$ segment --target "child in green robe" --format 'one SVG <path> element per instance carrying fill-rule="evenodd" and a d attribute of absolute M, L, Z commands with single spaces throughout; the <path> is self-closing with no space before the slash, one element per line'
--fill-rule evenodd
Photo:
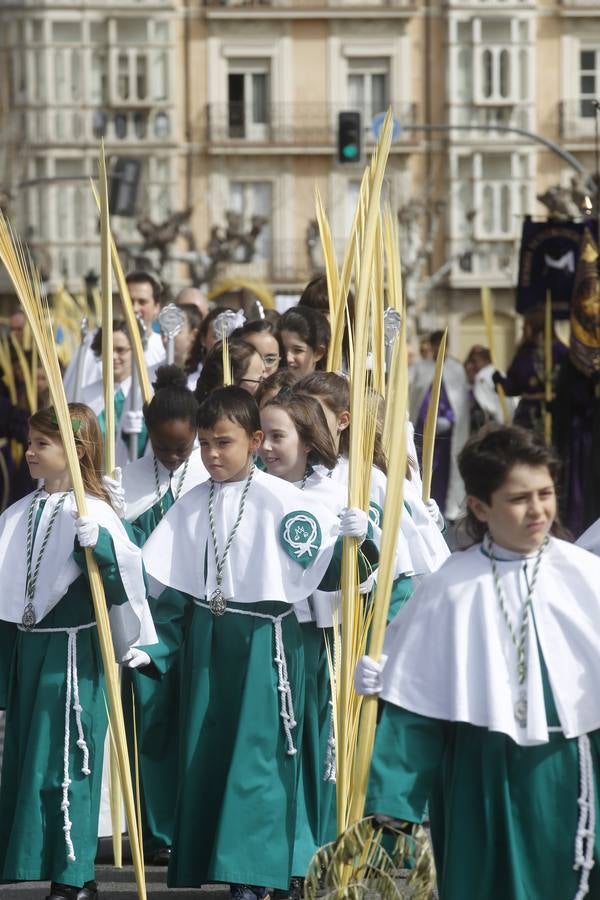
<path fill-rule="evenodd" d="M 172 507 L 146 543 L 143 553 L 158 600 L 153 609 L 162 644 L 148 651 L 155 666 L 164 670 L 181 652 L 182 688 L 180 703 L 181 739 L 174 839 L 168 878 L 170 887 L 199 886 L 208 882 L 229 882 L 233 897 L 255 900 L 272 887 L 289 888 L 295 832 L 295 810 L 298 775 L 297 750 L 301 738 L 304 682 L 302 636 L 293 607 L 318 588 L 333 590 L 339 581 L 339 567 L 331 558 L 341 528 L 336 514 L 303 494 L 297 487 L 255 469 L 254 458 L 262 439 L 258 409 L 251 396 L 238 387 L 217 388 L 200 407 L 198 422 L 202 458 L 211 478 L 195 488 Z"/>
<path fill-rule="evenodd" d="M 144 416 L 153 453 L 126 466 L 123 475 L 126 520 L 132 525 L 138 543 L 141 548 L 173 504 L 208 476 L 200 458 L 200 450 L 196 448 L 198 403 L 186 384 L 186 375 L 176 366 L 162 366 L 157 370 L 153 398 L 144 408 Z M 122 674 L 122 690 L 126 724 L 133 722 L 132 687 L 135 700 L 136 726 L 144 849 L 148 862 L 155 865 L 167 865 L 170 854 L 174 823 L 174 812 L 177 785 L 179 669 L 175 665 L 159 680 L 144 677 L 134 670 L 125 669 Z M 132 749 L 134 736 L 130 727 L 128 737 Z"/>
<path fill-rule="evenodd" d="M 52 882 L 47 900 L 95 900 L 97 892 L 94 874 L 104 741 L 107 721 L 101 658 L 84 548 L 91 547 L 103 580 L 117 660 L 123 660 L 137 640 L 154 642 L 156 638 L 147 605 L 141 551 L 131 542 L 110 504 L 101 476 L 101 434 L 95 414 L 83 404 L 70 404 L 70 414 L 88 505 L 88 516 L 78 518 L 67 461 L 53 409 L 44 409 L 31 416 L 27 460 L 32 477 L 44 485 L 12 506 L 0 518 L 0 615 L 4 652 L 10 652 L 10 671 L 5 681 L 6 729 L 0 788 L 0 880 L 7 882 L 39 880 Z"/>
<path fill-rule="evenodd" d="M 428 800 L 440 900 L 538 900 L 577 900 L 600 897 L 600 836 L 596 826 L 600 759 L 600 559 L 557 537 L 555 482 L 557 463 L 549 449 L 532 433 L 516 427 L 489 426 L 470 439 L 460 455 L 460 469 L 467 491 L 468 525 L 475 542 L 467 551 L 454 553 L 439 570 L 425 579 L 388 628 L 381 662 L 363 656 L 356 670 L 355 685 L 360 694 L 379 694 L 383 700 L 372 765 L 367 810 L 410 822 L 421 822 Z"/>

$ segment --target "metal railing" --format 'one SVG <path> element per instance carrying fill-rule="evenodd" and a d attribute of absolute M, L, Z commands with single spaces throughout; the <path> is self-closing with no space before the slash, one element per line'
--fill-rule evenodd
<path fill-rule="evenodd" d="M 296 9 L 300 10 L 325 9 L 352 11 L 358 9 L 365 8 L 373 10 L 378 9 L 411 10 L 417 8 L 417 0 L 203 0 L 204 8 L 221 10 L 266 9 Z"/>
<path fill-rule="evenodd" d="M 256 117 L 250 105 L 237 103 L 209 104 L 206 108 L 206 140 L 208 144 L 265 144 L 287 146 L 331 147 L 337 140 L 337 112 L 352 107 L 323 103 L 305 103 L 271 104 Z M 405 104 L 392 109 L 400 124 L 417 124 L 417 104 Z M 363 141 L 369 145 L 376 139 L 371 127 L 372 117 L 363 115 Z M 418 138 L 415 133 L 401 130 L 397 141 L 407 143 L 415 142 Z M 257 117 L 264 121 L 254 121 Z"/>
<path fill-rule="evenodd" d="M 20 111 L 24 139 L 31 144 L 69 144 L 92 143 L 104 138 L 107 143 L 137 144 L 140 140 L 152 143 L 172 142 L 175 138 L 175 124 L 172 110 L 168 108 L 136 109 L 96 108 L 56 106 L 37 109 L 32 107 Z"/>

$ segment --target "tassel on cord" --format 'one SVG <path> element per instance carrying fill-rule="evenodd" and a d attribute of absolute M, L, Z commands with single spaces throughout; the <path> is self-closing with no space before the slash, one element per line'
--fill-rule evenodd
<path fill-rule="evenodd" d="M 580 795 L 578 799 L 579 813 L 577 832 L 575 842 L 575 862 L 573 867 L 575 871 L 581 870 L 579 885 L 574 900 L 582 900 L 589 893 L 589 876 L 594 864 L 594 854 L 596 822 L 595 796 L 594 787 L 594 773 L 589 736 L 585 734 L 578 738 L 578 751 L 580 786 Z"/>

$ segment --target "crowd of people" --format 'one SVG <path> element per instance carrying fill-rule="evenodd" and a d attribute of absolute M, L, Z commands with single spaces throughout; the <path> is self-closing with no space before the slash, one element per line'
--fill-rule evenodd
<path fill-rule="evenodd" d="M 96 900 L 95 860 L 100 826 L 107 722 L 103 672 L 84 550 L 92 550 L 104 583 L 132 758 L 139 766 L 144 853 L 149 862 L 168 865 L 169 887 L 227 883 L 233 900 L 299 899 L 310 860 L 319 848 L 336 837 L 335 735 L 329 663 L 332 631 L 340 626 L 342 544 L 345 538 L 360 545 L 360 594 L 370 604 L 385 527 L 387 464 L 381 415 L 377 418 L 368 510 L 348 505 L 350 398 L 348 373 L 327 371 L 330 331 L 326 278 L 313 278 L 296 304 L 281 314 L 262 308 L 249 320 L 238 310 L 210 306 L 201 290 L 187 287 L 175 300 L 183 319 L 175 338 L 160 335 L 161 285 L 149 272 L 133 272 L 127 278 L 133 306 L 142 321 L 153 397 L 143 405 L 136 389 L 131 334 L 122 318 L 112 322 L 116 471 L 103 475 L 102 449 L 106 426 L 101 327 L 88 335 L 64 375 L 70 418 L 89 507 L 84 517 L 76 511 L 67 456 L 42 372 L 38 379 L 39 411 L 29 416 L 23 394 L 0 396 L 1 426 L 10 500 L 0 519 L 0 708 L 7 712 L 0 789 L 0 882 L 50 881 L 48 900 Z M 463 364 L 446 353 L 437 421 L 431 499 L 423 498 L 419 453 L 442 333 L 429 335 L 409 373 L 409 415 L 397 433 L 406 443 L 407 464 L 384 654 L 360 659 L 354 677 L 356 693 L 381 698 L 366 810 L 393 818 L 399 828 L 430 821 L 440 900 L 576 900 L 600 896 L 600 837 L 596 832 L 600 730 L 600 524 L 572 517 L 568 533 L 557 512 L 559 461 L 542 436 L 546 399 L 538 326 L 531 320 L 507 374 L 495 370 L 488 347 L 474 346 Z M 558 385 L 568 351 L 556 338 L 553 353 Z M 451 553 L 449 524 L 461 530 L 468 547 Z M 16 340 L 22 340 L 23 314 L 16 311 L 9 324 Z"/>

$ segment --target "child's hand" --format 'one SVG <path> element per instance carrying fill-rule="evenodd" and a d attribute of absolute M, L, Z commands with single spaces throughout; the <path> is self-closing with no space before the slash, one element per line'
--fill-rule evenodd
<path fill-rule="evenodd" d="M 134 669 L 146 666 L 151 663 L 151 658 L 146 652 L 133 646 L 123 658 L 122 664 L 129 668 Z"/>
<path fill-rule="evenodd" d="M 357 539 L 362 542 L 367 534 L 369 518 L 367 514 L 361 508 L 347 508 L 343 509 L 340 515 L 340 534 L 344 537 L 352 537 Z"/>
<path fill-rule="evenodd" d="M 92 548 L 96 546 L 99 535 L 99 527 L 98 523 L 88 516 L 82 517 L 77 517 L 77 510 L 72 513 L 75 518 L 75 530 L 79 543 L 82 548 Z"/>
<path fill-rule="evenodd" d="M 125 512 L 125 493 L 122 484 L 122 471 L 120 467 L 116 467 L 113 473 L 114 478 L 107 475 L 102 475 L 102 482 L 109 496 L 112 507 L 119 517 L 123 519 Z"/>
<path fill-rule="evenodd" d="M 436 501 L 431 497 L 425 504 L 429 515 L 440 531 L 443 531 L 445 524 L 444 518 Z"/>
<path fill-rule="evenodd" d="M 379 694 L 383 688 L 382 679 L 382 673 L 387 661 L 387 655 L 381 655 L 379 662 L 377 662 L 369 656 L 363 655 L 359 660 L 356 667 L 354 677 L 354 684 L 356 693 L 363 696 L 370 696 Z"/>

